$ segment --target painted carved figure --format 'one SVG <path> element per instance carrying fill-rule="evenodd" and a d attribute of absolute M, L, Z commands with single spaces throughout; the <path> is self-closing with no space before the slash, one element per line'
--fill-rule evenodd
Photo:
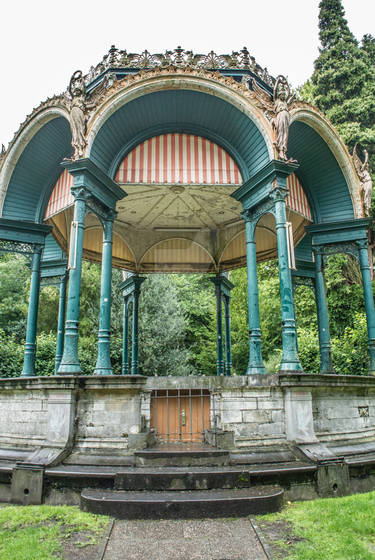
<path fill-rule="evenodd" d="M 76 71 L 71 78 L 69 86 L 69 92 L 71 97 L 70 110 L 70 126 L 72 134 L 72 145 L 74 149 L 73 159 L 77 159 L 83 156 L 84 150 L 86 146 L 86 117 L 85 113 L 86 107 L 85 101 L 86 93 L 85 83 L 81 71 Z"/>
<path fill-rule="evenodd" d="M 276 80 L 273 93 L 273 101 L 271 95 L 258 85 L 256 80 L 252 79 L 252 88 L 260 105 L 271 117 L 271 122 L 275 135 L 274 144 L 278 154 L 279 159 L 290 162 L 297 161 L 287 157 L 287 150 L 290 122 L 290 114 L 289 109 L 294 99 L 294 95 L 291 94 L 289 85 L 285 77 L 280 75 Z"/>
<path fill-rule="evenodd" d="M 361 182 L 361 194 L 363 206 L 364 214 L 367 217 L 370 213 L 371 204 L 372 186 L 372 180 L 369 169 L 369 156 L 368 151 L 364 149 L 363 152 L 365 157 L 365 161 L 363 163 L 357 152 L 357 143 L 353 150 L 353 159 L 356 170 L 359 178 Z"/>

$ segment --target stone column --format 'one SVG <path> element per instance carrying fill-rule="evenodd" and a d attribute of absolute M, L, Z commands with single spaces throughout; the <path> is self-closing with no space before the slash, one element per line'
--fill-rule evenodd
<path fill-rule="evenodd" d="M 68 275 L 64 274 L 61 280 L 59 288 L 59 303 L 58 314 L 57 337 L 56 345 L 55 364 L 55 374 L 57 374 L 58 369 L 61 362 L 63 352 L 64 342 L 65 310 L 66 298 L 66 294 L 67 276 Z"/>
<path fill-rule="evenodd" d="M 265 374 L 266 372 L 262 359 L 261 338 L 260 318 L 259 311 L 259 303 L 256 256 L 255 224 L 251 219 L 251 213 L 246 211 L 241 214 L 245 221 L 246 231 L 246 254 L 247 276 L 248 304 L 249 340 L 249 361 L 246 373 L 247 375 L 256 374 Z"/>
<path fill-rule="evenodd" d="M 110 357 L 110 339 L 111 317 L 111 291 L 112 269 L 112 248 L 114 212 L 112 216 L 103 219 L 103 233 L 102 256 L 101 283 L 100 308 L 98 342 L 98 353 L 96 366 L 94 372 L 97 375 L 113 375 Z"/>
<path fill-rule="evenodd" d="M 320 358 L 320 373 L 333 373 L 333 369 L 331 355 L 329 320 L 326 295 L 326 289 L 324 275 L 324 256 L 317 250 L 315 250 L 315 292 L 317 311 L 319 340 Z"/>
<path fill-rule="evenodd" d="M 280 288 L 282 324 L 282 358 L 280 368 L 280 372 L 295 372 L 302 371 L 302 367 L 299 360 L 297 345 L 297 333 L 294 306 L 293 289 L 288 254 L 287 222 L 286 217 L 286 206 L 287 188 L 275 187 L 270 196 L 274 200 L 275 210 L 277 240 Z"/>
<path fill-rule="evenodd" d="M 34 250 L 32 257 L 31 270 L 31 274 L 30 293 L 28 311 L 26 333 L 23 368 L 22 370 L 21 377 L 36 376 L 35 367 L 36 336 L 37 330 L 38 307 L 39 303 L 40 285 L 40 270 L 42 246 L 37 246 Z"/>
<path fill-rule="evenodd" d="M 78 334 L 80 303 L 80 295 L 82 264 L 82 257 L 85 215 L 86 213 L 86 192 L 84 188 L 71 189 L 75 198 L 74 215 L 72 225 L 70 249 L 69 260 L 69 285 L 65 327 L 64 348 L 62 359 L 58 370 L 58 374 L 66 374 L 68 375 L 81 373 L 81 369 L 78 354 Z"/>
<path fill-rule="evenodd" d="M 368 336 L 369 358 L 369 375 L 375 375 L 375 312 L 370 269 L 368 255 L 368 244 L 367 239 L 364 239 L 356 242 L 359 249 L 359 256 L 363 287 L 366 313 Z"/>
<path fill-rule="evenodd" d="M 124 307 L 123 312 L 124 310 L 123 321 L 123 341 L 122 364 L 122 375 L 129 375 L 129 335 L 128 331 L 129 327 L 129 310 L 128 306 L 129 304 L 128 299 L 124 297 Z"/>
<path fill-rule="evenodd" d="M 231 333 L 230 310 L 230 296 L 224 296 L 225 321 L 225 375 L 230 377 L 231 373 L 232 364 L 231 353 Z"/>

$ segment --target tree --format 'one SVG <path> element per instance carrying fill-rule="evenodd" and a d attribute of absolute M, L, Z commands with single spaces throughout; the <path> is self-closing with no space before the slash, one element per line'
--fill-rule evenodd
<path fill-rule="evenodd" d="M 315 69 L 310 81 L 301 88 L 301 94 L 309 101 L 315 104 L 323 111 L 336 127 L 351 150 L 357 142 L 368 149 L 371 155 L 375 153 L 375 68 L 374 64 L 375 48 L 375 39 L 370 35 L 365 35 L 360 46 L 348 26 L 341 0 L 322 0 L 320 4 L 319 23 L 319 35 L 321 44 L 320 53 L 314 65 Z"/>

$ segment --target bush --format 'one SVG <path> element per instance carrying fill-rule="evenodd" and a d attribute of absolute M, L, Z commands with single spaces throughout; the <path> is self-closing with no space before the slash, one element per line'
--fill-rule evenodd
<path fill-rule="evenodd" d="M 337 374 L 360 375 L 367 375 L 368 371 L 368 345 L 367 326 L 365 314 L 359 313 L 354 314 L 354 327 L 347 327 L 341 337 L 332 339 L 332 352 L 334 369 Z"/>
<path fill-rule="evenodd" d="M 4 331 L 0 328 L 0 378 L 18 377 L 21 373 L 23 364 L 24 346 L 17 342 L 13 336 L 7 336 Z"/>

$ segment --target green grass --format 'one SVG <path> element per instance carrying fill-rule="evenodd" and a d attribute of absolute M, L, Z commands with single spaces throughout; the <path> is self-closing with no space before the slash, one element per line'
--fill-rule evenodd
<path fill-rule="evenodd" d="M 0 508 L 0 560 L 58 560 L 62 558 L 62 541 L 75 533 L 83 531 L 89 536 L 81 546 L 85 544 L 93 544 L 98 541 L 108 523 L 108 517 L 89 514 L 80 511 L 77 507 L 59 506 L 26 506 L 22 507 L 11 506 Z"/>
<path fill-rule="evenodd" d="M 289 504 L 282 512 L 257 518 L 265 530 L 269 522 L 284 521 L 292 525 L 292 533 L 303 540 L 290 545 L 286 542 L 278 543 L 280 548 L 288 551 L 279 556 L 286 560 L 375 560 L 375 491 L 370 493 L 351 496 L 342 498 L 326 499 Z"/>

